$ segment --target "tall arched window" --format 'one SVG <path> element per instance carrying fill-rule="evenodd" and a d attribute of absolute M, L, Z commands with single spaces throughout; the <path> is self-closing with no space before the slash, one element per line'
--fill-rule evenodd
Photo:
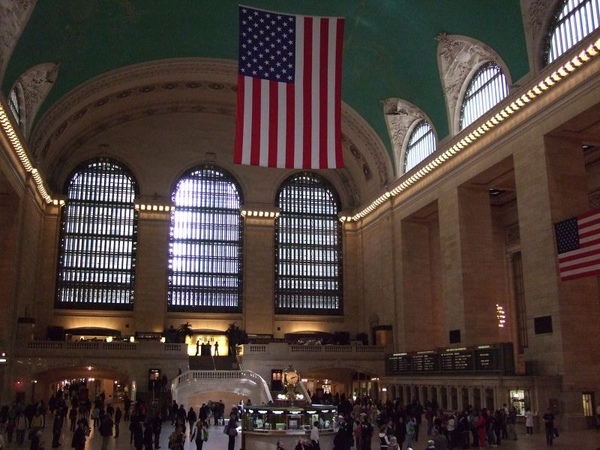
<path fill-rule="evenodd" d="M 459 128 L 461 130 L 467 127 L 504 99 L 509 94 L 508 84 L 505 76 L 500 67 L 495 62 L 488 62 L 481 67 L 474 75 L 471 80 L 462 103 Z"/>
<path fill-rule="evenodd" d="M 551 63 L 557 59 L 595 30 L 600 27 L 600 0 L 564 0 L 558 9 L 553 22 L 550 28 L 547 43 L 545 54 L 545 61 L 546 65 Z"/>
<path fill-rule="evenodd" d="M 225 312 L 240 312 L 242 307 L 242 281 L 243 233 L 241 213 L 242 202 L 240 190 L 231 175 L 216 167 L 204 166 L 190 171 L 179 180 L 172 195 L 175 209 L 171 217 L 168 292 L 168 311 Z"/>
<path fill-rule="evenodd" d="M 322 177 L 309 173 L 302 173 L 289 178 L 277 193 L 276 203 L 280 210 L 276 228 L 275 301 L 275 313 L 281 314 L 334 315 L 343 315 L 342 288 L 342 256 L 341 225 L 338 219 L 339 201 L 333 188 Z"/>
<path fill-rule="evenodd" d="M 8 101 L 8 105 L 17 125 L 20 127 L 21 123 L 20 110 L 21 112 L 17 87 L 15 86 L 9 93 Z"/>
<path fill-rule="evenodd" d="M 405 153 L 404 166 L 404 172 L 407 172 L 426 158 L 436 150 L 437 143 L 435 134 L 429 122 L 425 120 L 420 120 L 413 129 L 409 138 Z"/>
<path fill-rule="evenodd" d="M 62 214 L 56 308 L 111 309 L 133 309 L 134 297 L 137 236 L 137 215 L 134 202 L 138 196 L 136 183 L 131 174 L 119 163 L 105 158 L 100 158 L 89 162 L 77 169 L 70 178 L 66 190 L 67 199 Z"/>

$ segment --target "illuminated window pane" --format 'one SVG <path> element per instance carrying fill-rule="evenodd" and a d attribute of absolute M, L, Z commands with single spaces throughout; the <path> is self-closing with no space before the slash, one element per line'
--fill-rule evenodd
<path fill-rule="evenodd" d="M 17 90 L 15 87 L 10 92 L 8 99 L 8 105 L 11 112 L 17 125 L 19 126 L 21 125 L 20 112 L 20 107 L 18 99 Z"/>
<path fill-rule="evenodd" d="M 472 78 L 463 101 L 462 106 L 459 129 L 461 130 L 467 127 L 503 100 L 508 94 L 508 86 L 506 78 L 501 69 L 497 64 L 491 62 L 482 66 L 475 74 Z"/>
<path fill-rule="evenodd" d="M 134 294 L 137 236 L 137 215 L 134 204 L 137 187 L 133 178 L 119 163 L 102 158 L 88 163 L 77 170 L 68 183 L 66 203 L 62 213 L 57 302 L 57 308 L 108 309 L 132 309 L 134 301 Z"/>
<path fill-rule="evenodd" d="M 338 219 L 339 203 L 332 188 L 327 185 L 324 180 L 314 174 L 304 173 L 293 177 L 280 188 L 277 197 L 277 205 L 280 209 L 280 215 L 277 221 L 276 236 L 275 312 L 279 314 L 315 314 L 338 315 L 343 314 L 342 292 L 341 224 Z"/>
<path fill-rule="evenodd" d="M 421 120 L 414 128 L 409 138 L 409 140 L 405 154 L 405 172 L 413 168 L 436 150 L 436 141 L 435 134 L 430 124 L 425 120 Z"/>
<path fill-rule="evenodd" d="M 589 35 L 600 26 L 600 0 L 564 0 L 558 8 L 553 22 L 549 30 L 545 59 L 546 65 L 553 62 Z"/>
<path fill-rule="evenodd" d="M 219 169 L 212 167 L 205 167 L 192 170 L 179 181 L 172 196 L 176 210 L 171 214 L 168 302 L 168 311 L 241 312 L 242 300 L 242 236 L 241 201 L 238 187 L 230 175 Z"/>

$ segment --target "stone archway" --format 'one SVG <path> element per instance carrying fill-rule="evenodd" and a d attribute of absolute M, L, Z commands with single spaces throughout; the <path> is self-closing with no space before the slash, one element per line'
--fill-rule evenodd
<path fill-rule="evenodd" d="M 120 398 L 115 398 L 129 383 L 129 375 L 125 372 L 99 366 L 80 366 L 67 366 L 57 367 L 31 374 L 31 396 L 32 400 L 42 400 L 46 403 L 50 396 L 66 383 L 70 383 L 77 380 L 83 384 L 85 379 L 86 386 L 91 400 L 103 390 L 108 402 L 120 401 Z"/>

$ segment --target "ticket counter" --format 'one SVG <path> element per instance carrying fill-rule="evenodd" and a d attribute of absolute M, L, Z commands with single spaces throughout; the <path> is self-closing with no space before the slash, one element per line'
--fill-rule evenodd
<path fill-rule="evenodd" d="M 301 437 L 309 438 L 311 429 L 314 422 L 319 422 L 321 448 L 327 449 L 333 448 L 334 428 L 338 410 L 332 405 L 308 405 L 306 406 L 255 406 L 247 407 L 242 417 L 242 428 L 243 448 L 255 450 L 272 450 L 276 448 L 277 441 L 281 440 L 286 449 L 293 449 Z"/>

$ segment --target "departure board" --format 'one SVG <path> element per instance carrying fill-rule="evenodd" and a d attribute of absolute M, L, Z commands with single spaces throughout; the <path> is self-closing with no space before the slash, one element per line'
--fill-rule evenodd
<path fill-rule="evenodd" d="M 440 349 L 418 352 L 410 352 L 387 355 L 386 360 L 386 375 L 391 375 L 466 374 L 484 373 L 509 375 L 514 374 L 513 348 L 511 343 L 486 345 L 470 347 Z"/>

